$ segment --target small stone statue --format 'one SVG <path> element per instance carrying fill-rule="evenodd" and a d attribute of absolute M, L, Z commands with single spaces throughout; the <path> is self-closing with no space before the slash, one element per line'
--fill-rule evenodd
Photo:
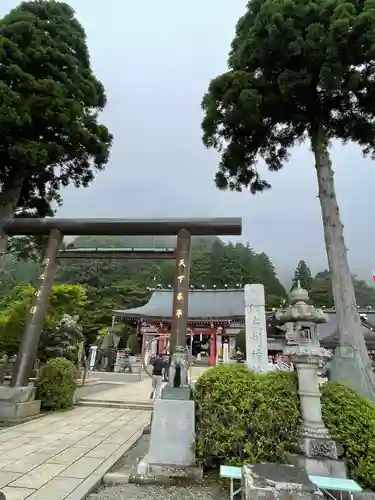
<path fill-rule="evenodd" d="M 187 356 L 186 349 L 181 346 L 176 346 L 175 352 L 172 354 L 170 366 L 169 371 L 169 386 L 176 388 L 184 388 L 188 387 L 188 377 L 187 360 Z"/>
<path fill-rule="evenodd" d="M 56 327 L 55 331 L 49 332 L 44 332 L 42 336 L 39 349 L 41 359 L 45 360 L 50 358 L 63 357 L 71 361 L 78 366 L 81 348 L 84 338 L 82 331 L 82 329 L 78 323 L 78 316 L 72 316 L 64 314 Z"/>
<path fill-rule="evenodd" d="M 113 372 L 116 359 L 117 351 L 117 347 L 119 340 L 116 335 L 114 329 L 109 329 L 108 333 L 103 340 L 97 352 L 95 363 L 94 370 L 99 371 L 104 369 L 108 372 Z"/>

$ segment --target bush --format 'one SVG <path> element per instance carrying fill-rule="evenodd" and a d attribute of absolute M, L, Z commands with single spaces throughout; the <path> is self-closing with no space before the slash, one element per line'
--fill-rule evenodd
<path fill-rule="evenodd" d="M 56 410 L 70 408 L 73 404 L 73 400 L 76 388 L 76 380 L 77 372 L 72 362 L 64 358 L 55 358 L 49 360 L 41 369 L 36 385 L 37 391 L 36 398 L 42 400 L 42 407 L 49 410 Z"/>
<path fill-rule="evenodd" d="M 364 488 L 375 489 L 375 407 L 370 401 L 359 396 L 346 386 L 335 382 L 330 382 L 322 385 L 322 399 L 323 415 L 324 421 L 332 437 L 339 439 L 344 448 L 344 455 L 347 462 L 350 477 L 358 481 Z"/>
<path fill-rule="evenodd" d="M 196 447 L 197 460 L 204 465 L 210 467 L 225 463 L 229 465 L 239 465 L 244 462 L 284 461 L 286 452 L 291 450 L 294 444 L 300 416 L 297 394 L 297 382 L 295 374 L 277 372 L 259 375 L 249 371 L 245 365 L 221 365 L 207 371 L 198 379 L 195 390 L 197 432 Z"/>
<path fill-rule="evenodd" d="M 197 460 L 206 467 L 213 467 L 220 464 L 239 465 L 245 462 L 284 462 L 287 451 L 294 451 L 300 418 L 299 401 L 297 391 L 297 378 L 295 373 L 285 372 L 271 372 L 261 375 L 250 372 L 245 365 L 221 365 L 207 371 L 198 379 L 194 393 L 196 404 L 196 452 Z M 323 419 L 332 437 L 340 441 L 344 449 L 344 457 L 347 461 L 349 476 L 359 482 L 362 487 L 375 490 L 375 406 L 369 401 L 359 396 L 344 385 L 333 382 L 327 382 L 321 387 Z"/>

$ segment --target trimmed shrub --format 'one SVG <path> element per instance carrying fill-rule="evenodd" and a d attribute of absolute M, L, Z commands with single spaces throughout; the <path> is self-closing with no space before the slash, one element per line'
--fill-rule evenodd
<path fill-rule="evenodd" d="M 297 384 L 296 375 L 289 373 L 272 373 L 258 375 L 248 370 L 245 365 L 235 364 L 231 365 L 220 365 L 207 371 L 198 379 L 195 389 L 197 437 L 196 442 L 196 455 L 199 462 L 208 467 L 216 466 L 220 464 L 239 465 L 244 462 L 284 461 L 285 455 L 295 443 L 296 433 L 300 419 L 300 413 L 297 396 Z"/>
<path fill-rule="evenodd" d="M 321 389 L 322 395 L 323 419 L 332 437 L 339 439 L 344 449 L 344 456 L 347 462 L 350 477 L 358 481 L 364 488 L 375 489 L 375 406 L 368 400 L 359 396 L 349 388 L 342 384 L 334 382 L 330 382 L 323 385 Z"/>
<path fill-rule="evenodd" d="M 194 392 L 196 404 L 196 452 L 197 460 L 206 467 L 215 467 L 221 464 L 232 465 L 240 465 L 245 462 L 284 462 L 288 451 L 294 451 L 300 418 L 299 400 L 297 392 L 297 378 L 295 373 L 287 372 L 271 372 L 260 375 L 249 371 L 246 365 L 220 365 L 205 372 L 198 380 Z M 359 396 L 343 384 L 328 382 L 321 387 L 323 419 L 332 437 L 340 441 L 344 449 L 344 457 L 347 461 L 349 476 L 359 482 L 362 487 L 375 490 L 375 407 L 370 401 Z"/>
<path fill-rule="evenodd" d="M 76 382 L 77 372 L 72 362 L 64 358 L 55 358 L 49 360 L 41 369 L 36 385 L 36 398 L 42 400 L 42 408 L 50 410 L 57 410 L 69 408 L 73 405 L 73 400 L 77 384 Z"/>

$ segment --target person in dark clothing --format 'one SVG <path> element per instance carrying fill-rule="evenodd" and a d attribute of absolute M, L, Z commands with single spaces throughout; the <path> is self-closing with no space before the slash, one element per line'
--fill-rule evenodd
<path fill-rule="evenodd" d="M 160 352 L 156 358 L 153 362 L 153 366 L 152 377 L 153 381 L 152 388 L 152 392 L 149 399 L 155 399 L 161 397 L 161 393 L 163 382 L 163 377 L 165 369 L 165 362 Z"/>

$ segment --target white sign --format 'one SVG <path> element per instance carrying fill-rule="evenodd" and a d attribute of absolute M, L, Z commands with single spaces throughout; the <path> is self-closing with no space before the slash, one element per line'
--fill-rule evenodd
<path fill-rule="evenodd" d="M 245 307 L 245 322 L 246 344 L 246 363 L 249 369 L 256 372 L 264 372 L 268 371 L 268 357 L 267 340 L 264 285 L 260 284 L 253 284 L 251 285 L 245 285 L 244 289 Z"/>

